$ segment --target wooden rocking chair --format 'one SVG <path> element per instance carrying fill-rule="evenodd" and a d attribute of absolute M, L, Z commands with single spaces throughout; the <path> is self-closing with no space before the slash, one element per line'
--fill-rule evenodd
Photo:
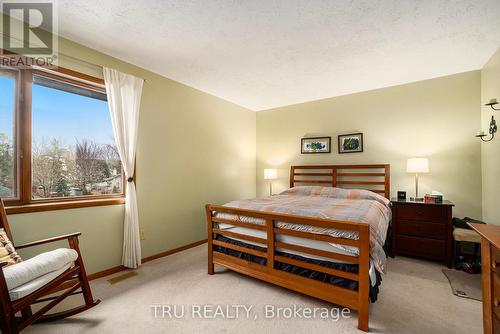
<path fill-rule="evenodd" d="M 15 249 L 21 249 L 62 240 L 68 239 L 69 247 L 77 252 L 78 256 L 73 265 L 51 281 L 38 289 L 23 297 L 15 300 L 11 300 L 3 270 L 5 263 L 0 264 L 0 326 L 2 333 L 6 334 L 11 333 L 18 333 L 32 323 L 38 323 L 58 320 L 81 312 L 91 308 L 99 303 L 101 300 L 94 300 L 79 249 L 78 242 L 78 237 L 82 234 L 78 232 L 37 241 L 15 246 Z M 51 309 L 67 297 L 79 293 L 83 294 L 85 304 L 65 311 L 49 314 L 45 314 Z M 9 238 L 13 243 L 11 231 L 9 227 L 3 202 L 0 198 L 0 228 L 3 228 Z M 31 305 L 45 302 L 49 302 L 34 313 L 32 312 Z M 62 290 L 63 291 L 60 295 L 52 297 L 46 297 L 47 295 L 55 293 Z M 16 316 L 19 312 L 21 316 Z"/>

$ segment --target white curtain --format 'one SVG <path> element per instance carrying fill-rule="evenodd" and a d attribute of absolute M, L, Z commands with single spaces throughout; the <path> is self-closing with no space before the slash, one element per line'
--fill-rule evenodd
<path fill-rule="evenodd" d="M 105 84 L 113 131 L 116 143 L 126 178 L 126 194 L 123 250 L 122 263 L 125 267 L 132 268 L 137 268 L 141 263 L 141 250 L 138 213 L 135 184 L 133 177 L 134 175 L 136 147 L 141 95 L 144 80 L 109 68 L 103 68 Z"/>

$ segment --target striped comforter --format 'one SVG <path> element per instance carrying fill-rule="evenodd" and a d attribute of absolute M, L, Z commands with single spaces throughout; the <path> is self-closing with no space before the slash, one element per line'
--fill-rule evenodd
<path fill-rule="evenodd" d="M 389 200 L 375 193 L 366 190 L 311 186 L 305 186 L 288 189 L 277 196 L 233 201 L 224 206 L 261 211 L 297 215 L 309 217 L 325 218 L 335 220 L 367 223 L 370 228 L 370 254 L 376 268 L 381 272 L 385 272 L 386 255 L 383 249 L 391 216 Z M 317 227 L 283 222 L 276 222 L 278 227 L 308 232 L 352 239 L 358 239 L 358 233 L 351 231 Z M 264 225 L 264 220 L 256 218 L 237 216 L 225 213 L 216 215 L 221 218 L 232 220 L 237 220 Z M 360 253 L 356 247 L 331 244 L 337 248 L 354 255 Z"/>

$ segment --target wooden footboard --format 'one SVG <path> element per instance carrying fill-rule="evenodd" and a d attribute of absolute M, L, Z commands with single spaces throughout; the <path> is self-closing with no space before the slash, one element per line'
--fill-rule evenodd
<path fill-rule="evenodd" d="M 337 221 L 326 219 L 269 213 L 207 204 L 206 211 L 208 226 L 208 274 L 214 274 L 214 264 L 218 264 L 235 271 L 311 296 L 342 306 L 358 311 L 358 329 L 368 332 L 369 304 L 369 251 L 370 245 L 368 224 L 362 223 Z M 344 278 L 358 282 L 358 291 L 352 290 L 329 284 L 283 271 L 275 268 L 275 261 L 285 263 L 320 272 Z M 354 257 L 292 244 L 275 241 L 276 234 L 284 234 L 297 237 L 351 246 L 359 248 L 359 256 Z M 295 251 L 342 261 L 359 265 L 359 273 L 350 273 L 274 254 L 276 248 Z M 277 227 L 275 222 L 285 222 L 359 232 L 359 240 L 354 240 L 287 229 Z M 268 259 L 266 265 L 262 265 L 227 255 L 213 250 L 216 245 Z M 264 231 L 268 234 L 266 239 L 232 232 L 214 227 L 214 223 L 222 223 Z M 267 251 L 260 251 L 213 239 L 216 234 L 266 245 Z M 253 224 L 240 221 L 222 219 L 215 216 L 215 212 L 232 214 L 240 216 L 260 218 L 265 221 L 264 225 Z"/>

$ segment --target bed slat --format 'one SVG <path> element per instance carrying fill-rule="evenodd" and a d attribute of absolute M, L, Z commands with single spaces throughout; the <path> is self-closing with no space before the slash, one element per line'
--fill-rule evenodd
<path fill-rule="evenodd" d="M 355 264 L 359 263 L 358 257 L 339 254 L 333 252 L 315 249 L 308 247 L 296 245 L 280 242 L 275 242 L 275 247 L 281 249 L 279 250 L 286 249 L 313 255 L 325 257 L 350 263 Z"/>
<path fill-rule="evenodd" d="M 236 238 L 261 244 L 266 245 L 267 241 L 267 239 L 265 239 L 257 237 L 247 235 L 220 229 L 213 229 L 213 233 L 214 233 L 226 236 L 232 238 Z"/>
<path fill-rule="evenodd" d="M 240 246 L 228 243 L 218 240 L 213 240 L 212 243 L 219 246 L 229 248 L 238 251 L 242 252 L 261 257 L 266 258 L 266 252 L 263 252 L 256 250 Z"/>
<path fill-rule="evenodd" d="M 287 235 L 313 240 L 325 241 L 326 242 L 357 247 L 359 245 L 359 241 L 357 240 L 342 238 L 340 238 L 328 235 L 320 234 L 298 231 L 282 228 L 274 228 L 275 233 Z"/>
<path fill-rule="evenodd" d="M 347 181 L 339 180 L 338 179 L 337 184 L 345 184 L 362 185 L 384 185 L 385 183 L 386 182 L 370 181 Z"/>
<path fill-rule="evenodd" d="M 226 224 L 231 225 L 248 228 L 265 231 L 266 227 L 262 225 L 252 223 L 248 223 L 240 221 L 223 219 L 215 217 L 213 217 L 212 220 L 213 222 L 222 223 Z"/>
<path fill-rule="evenodd" d="M 330 180 L 296 180 L 295 178 L 294 182 L 296 183 L 300 183 L 323 184 L 330 184 L 333 182 Z"/>
<path fill-rule="evenodd" d="M 352 273 L 347 272 L 315 264 L 307 262 L 301 261 L 286 257 L 282 256 L 275 256 L 275 260 L 279 262 L 285 263 L 308 269 L 315 271 L 324 273 L 339 277 L 345 278 L 354 281 L 358 281 L 358 274 Z"/>

